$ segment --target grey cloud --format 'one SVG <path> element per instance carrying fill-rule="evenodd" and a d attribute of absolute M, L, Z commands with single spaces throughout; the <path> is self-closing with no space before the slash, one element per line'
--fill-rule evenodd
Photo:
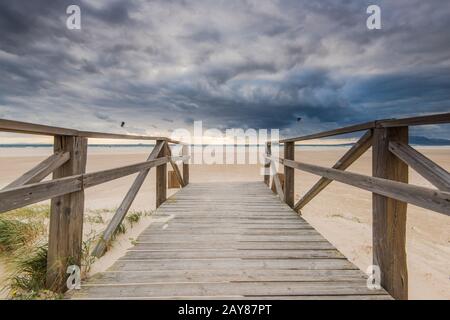
<path fill-rule="evenodd" d="M 378 1 L 382 8 L 383 26 L 382 31 L 370 31 L 365 28 L 367 0 L 340 1 L 272 0 L 218 2 L 205 0 L 179 1 L 84 1 L 17 0 L 0 2 L 0 111 L 5 117 L 46 123 L 53 121 L 59 125 L 65 121 L 83 125 L 84 129 L 117 131 L 117 121 L 128 121 L 130 131 L 137 132 L 159 128 L 168 130 L 177 125 L 192 125 L 193 120 L 203 120 L 207 125 L 224 129 L 228 127 L 281 128 L 285 134 L 297 134 L 381 118 L 450 111 L 450 20 L 450 4 L 444 0 L 425 2 L 418 0 Z M 79 4 L 82 10 L 82 31 L 74 31 L 65 29 L 65 9 L 70 4 Z M 419 135 L 450 134 L 442 125 L 431 128 L 417 129 Z M 42 109 L 54 111 L 52 118 L 45 117 Z M 299 125 L 295 120 L 298 116 L 304 119 Z"/>

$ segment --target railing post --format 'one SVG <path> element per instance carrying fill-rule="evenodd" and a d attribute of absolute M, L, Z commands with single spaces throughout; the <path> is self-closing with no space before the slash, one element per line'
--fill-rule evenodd
<path fill-rule="evenodd" d="M 156 208 L 158 208 L 166 201 L 167 197 L 167 164 L 162 164 L 164 165 L 159 165 L 156 169 Z M 158 156 L 158 158 L 167 156 L 167 150 L 166 148 L 162 148 Z M 164 141 L 161 142 L 165 143 Z M 160 142 L 159 139 L 158 142 Z"/>
<path fill-rule="evenodd" d="M 270 170 L 271 162 L 270 160 L 265 158 L 264 173 L 264 181 L 267 186 L 270 187 Z M 270 157 L 271 155 L 271 143 L 269 142 L 267 142 L 265 147 L 266 155 Z"/>
<path fill-rule="evenodd" d="M 58 292 L 63 292 L 67 290 L 66 283 L 67 276 L 66 272 L 69 265 L 75 265 L 81 268 L 82 241 L 83 225 L 84 203 L 84 190 L 53 198 L 51 202 L 49 229 L 49 238 L 47 260 L 47 271 L 46 284 L 49 289 Z M 87 154 L 87 138 L 74 136 L 55 136 L 54 141 L 54 152 L 70 152 L 70 158 L 66 163 L 54 171 L 53 175 L 53 179 L 63 178 L 63 177 L 85 173 Z"/>
<path fill-rule="evenodd" d="M 292 209 L 294 206 L 294 177 L 295 173 L 294 169 L 286 166 L 284 166 L 284 173 L 285 177 L 284 182 L 284 200 Z M 285 142 L 284 145 L 284 159 L 291 160 L 295 160 L 295 142 Z"/>
<path fill-rule="evenodd" d="M 408 280 L 406 250 L 406 225 L 407 203 L 373 193 L 373 263 L 380 268 L 381 274 L 381 285 L 396 299 L 408 299 Z M 375 128 L 373 140 L 373 176 L 377 177 L 401 182 L 408 183 L 408 166 L 393 154 L 389 150 L 389 141 L 398 141 L 408 144 L 408 127 L 395 127 L 391 128 Z"/>
<path fill-rule="evenodd" d="M 187 160 L 183 161 L 183 180 L 186 187 L 189 183 L 189 161 L 191 160 Z M 182 150 L 183 157 L 184 156 L 188 156 L 189 154 L 189 150 L 190 146 L 188 145 L 183 145 Z"/>

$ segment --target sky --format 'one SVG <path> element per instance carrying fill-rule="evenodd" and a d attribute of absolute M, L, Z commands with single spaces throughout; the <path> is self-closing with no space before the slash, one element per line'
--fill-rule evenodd
<path fill-rule="evenodd" d="M 377 119 L 412 116 L 450 111 L 450 2 L 446 0 L 367 0 L 225 0 L 166 0 L 160 1 L 126 0 L 117 1 L 105 0 L 78 1 L 74 0 L 0 0 L 0 118 L 67 127 L 85 130 L 135 134 L 168 135 L 175 128 L 192 128 L 194 121 L 203 121 L 203 128 L 232 128 L 279 129 L 284 137 L 301 135 Z M 412 134 L 433 138 L 450 138 L 450 125 L 413 128 Z M 372 4 L 381 6 L 382 30 L 370 30 L 366 27 L 367 7 Z M 66 7 L 76 3 L 81 9 L 81 30 L 68 30 Z M 2 135 L 3 141 L 16 142 L 25 139 L 16 135 Z"/>

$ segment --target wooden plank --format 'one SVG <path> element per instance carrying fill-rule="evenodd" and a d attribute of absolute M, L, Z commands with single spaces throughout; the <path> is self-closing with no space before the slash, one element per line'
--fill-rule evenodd
<path fill-rule="evenodd" d="M 97 295 L 103 297 L 132 297 L 155 296 L 169 297 L 204 296 L 230 296 L 234 295 L 243 296 L 255 296 L 256 293 L 259 296 L 275 296 L 284 295 L 288 296 L 309 295 L 382 295 L 386 293 L 381 290 L 372 290 L 368 289 L 365 283 L 356 283 L 351 281 L 349 282 L 292 282 L 288 285 L 284 282 L 249 282 L 227 283 L 178 283 L 174 284 L 168 283 L 163 285 L 159 284 L 121 285 L 99 285 L 86 287 L 85 291 L 93 296 Z"/>
<path fill-rule="evenodd" d="M 180 185 L 183 187 L 185 186 L 182 175 L 177 164 L 172 159 L 172 153 L 170 148 L 167 143 L 165 146 L 166 150 L 166 154 L 169 158 L 169 161 L 174 171 L 176 177 Z"/>
<path fill-rule="evenodd" d="M 344 155 L 341 159 L 340 158 L 332 168 L 340 170 L 345 170 L 365 153 L 372 145 L 372 137 L 373 135 L 372 130 L 370 130 L 362 136 Z M 294 207 L 294 211 L 299 211 L 332 182 L 333 180 L 322 177 L 296 204 Z"/>
<path fill-rule="evenodd" d="M 284 177 L 285 175 L 284 184 L 284 201 L 289 207 L 294 208 L 294 178 L 295 174 L 294 169 L 286 166 L 284 168 Z M 290 160 L 295 160 L 295 142 L 286 142 L 284 145 L 284 158 Z"/>
<path fill-rule="evenodd" d="M 130 272 L 156 270 L 221 270 L 258 269 L 286 269 L 309 270 L 358 270 L 355 266 L 345 259 L 261 259 L 257 260 L 251 259 L 231 259 L 183 259 L 179 260 L 161 259 L 153 261 L 145 260 L 124 261 L 120 260 L 115 263 L 110 269 L 112 271 L 128 271 Z"/>
<path fill-rule="evenodd" d="M 203 270 L 199 271 L 193 270 L 188 271 L 184 270 L 159 270 L 143 271 L 138 273 L 126 272 L 106 272 L 95 275 L 91 278 L 83 285 L 108 284 L 135 283 L 168 283 L 211 282 L 240 282 L 247 281 L 262 282 L 285 281 L 310 282 L 314 281 L 345 282 L 357 282 L 366 281 L 366 276 L 359 270 L 281 270 L 272 269 L 274 270 L 223 270 L 219 273 L 211 270 Z"/>
<path fill-rule="evenodd" d="M 15 209 L 55 197 L 88 188 L 113 180 L 138 172 L 142 170 L 154 167 L 169 162 L 166 157 L 131 165 L 92 173 L 84 174 L 32 184 L 0 191 L 0 213 Z"/>
<path fill-rule="evenodd" d="M 321 138 L 338 135 L 356 132 L 369 130 L 374 128 L 375 126 L 375 122 L 366 122 L 368 123 L 359 124 L 341 128 L 323 132 L 299 137 L 284 139 L 280 140 L 280 143 L 282 143 L 302 141 Z"/>
<path fill-rule="evenodd" d="M 259 299 L 276 296 L 300 299 L 356 296 L 362 299 L 389 297 L 384 290 L 369 291 L 366 284 L 366 275 L 350 262 L 324 238 L 285 204 L 280 202 L 262 183 L 217 183 L 213 184 L 190 185 L 179 191 L 180 199 L 176 196 L 167 200 L 157 211 L 155 218 L 160 219 L 145 230 L 138 238 L 135 245 L 108 270 L 83 283 L 81 292 L 76 292 L 74 297 L 109 299 L 117 298 L 158 299 L 164 298 L 173 299 L 228 299 L 253 297 Z M 203 200 L 207 196 L 209 201 Z"/>
<path fill-rule="evenodd" d="M 50 210 L 49 233 L 47 260 L 47 266 L 46 285 L 48 289 L 58 292 L 63 292 L 67 290 L 66 282 L 67 276 L 66 272 L 68 265 L 76 265 L 81 267 L 82 242 L 83 226 L 84 204 L 84 190 L 74 192 L 53 198 L 52 197 Z M 58 179 L 83 174 L 86 168 L 87 152 L 87 139 L 78 137 L 68 136 L 55 136 L 54 141 L 54 152 L 70 152 L 70 160 L 58 168 L 53 173 L 53 178 Z"/>
<path fill-rule="evenodd" d="M 140 189 L 148 174 L 151 168 L 140 171 L 138 175 L 135 179 L 131 187 L 111 220 L 100 238 L 97 244 L 92 253 L 92 256 L 101 257 L 105 252 L 118 227 L 119 227 L 126 215 L 131 205 Z M 153 149 L 147 160 L 147 161 L 151 161 L 155 160 L 163 148 L 165 143 L 159 140 L 156 145 Z"/>
<path fill-rule="evenodd" d="M 168 188 L 171 189 L 177 189 L 181 188 L 181 186 L 177 177 L 175 171 L 171 170 L 168 170 Z"/>
<path fill-rule="evenodd" d="M 127 251 L 129 252 L 119 260 L 147 260 L 170 259 L 213 259 L 234 258 L 257 259 L 310 259 L 321 258 L 346 259 L 341 253 L 336 250 L 232 250 L 210 251 L 183 251 L 179 252 L 175 251 L 162 251 L 138 250 L 136 251 Z"/>
<path fill-rule="evenodd" d="M 187 186 L 189 183 L 189 159 L 185 161 L 183 161 L 183 167 L 182 172 L 183 170 L 183 176 L 184 186 Z M 185 144 L 182 148 L 182 152 L 183 156 L 189 156 L 189 150 L 190 146 L 186 145 Z"/>
<path fill-rule="evenodd" d="M 5 190 L 11 188 L 17 187 L 38 182 L 42 180 L 56 169 L 68 161 L 71 155 L 67 152 L 59 152 L 52 155 L 38 164 L 38 165 L 34 167 L 28 171 L 20 177 L 2 189 Z"/>
<path fill-rule="evenodd" d="M 423 187 L 415 186 L 400 182 L 348 172 L 304 163 L 292 162 L 294 161 L 279 159 L 286 165 L 304 171 L 331 179 L 360 188 L 377 194 L 413 204 L 418 206 L 424 208 L 445 214 L 450 216 L 450 193 L 435 190 Z"/>
<path fill-rule="evenodd" d="M 276 192 L 281 201 L 285 202 L 284 201 L 284 194 L 278 173 L 276 170 L 275 163 L 273 163 L 271 164 L 272 176 L 273 182 L 275 186 Z"/>
<path fill-rule="evenodd" d="M 156 170 L 156 208 L 158 208 L 166 201 L 167 197 L 167 164 L 163 164 L 163 165 L 158 166 Z M 158 156 L 159 157 L 166 157 L 167 155 L 167 148 L 162 148 Z"/>
<path fill-rule="evenodd" d="M 430 182 L 440 190 L 450 192 L 450 173 L 440 166 L 407 144 L 397 141 L 390 141 L 389 146 L 389 150 L 404 162 L 416 171 Z"/>
<path fill-rule="evenodd" d="M 163 250 L 173 249 L 182 250 L 200 249 L 211 250 L 236 249 L 266 250 L 268 249 L 279 250 L 286 249 L 291 250 L 300 249 L 321 250 L 334 249 L 334 247 L 328 242 L 324 240 L 320 241 L 274 241 L 270 242 L 258 241 L 252 241 L 229 243 L 210 241 L 196 242 L 186 239 L 185 241 L 177 242 L 171 242 L 167 243 L 159 241 L 138 241 L 134 247 L 136 249 L 143 249 L 147 248 Z"/>
<path fill-rule="evenodd" d="M 62 136 L 64 135 L 69 136 L 76 136 L 88 138 L 115 139 L 138 140 L 162 140 L 173 143 L 181 144 L 183 143 L 163 137 L 147 136 L 143 136 L 124 134 L 104 133 L 100 132 L 82 131 L 59 127 L 43 125 L 17 121 L 2 119 L 0 119 L 0 131 L 39 135 Z"/>
<path fill-rule="evenodd" d="M 265 161 L 264 170 L 264 182 L 269 188 L 270 184 L 270 169 L 271 163 L 266 157 Z M 270 157 L 271 155 L 271 144 L 272 143 L 268 142 L 266 144 L 266 155 Z"/>
<path fill-rule="evenodd" d="M 399 119 L 382 120 L 375 122 L 378 127 L 390 128 L 388 127 L 412 126 L 423 125 L 428 125 L 443 124 L 450 123 L 450 113 L 443 113 L 439 114 L 435 114 L 422 116 Z"/>
<path fill-rule="evenodd" d="M 83 175 L 83 182 L 84 188 L 89 188 L 101 184 L 114 180 L 136 173 L 159 166 L 163 166 L 169 161 L 167 157 L 160 157 L 160 158 L 135 164 L 112 169 L 89 173 Z"/>
<path fill-rule="evenodd" d="M 27 205 L 32 204 L 55 197 L 82 190 L 82 175 L 78 175 L 72 177 L 64 178 L 51 181 L 42 182 L 0 191 L 0 213 L 6 212 L 12 210 L 23 207 Z"/>
<path fill-rule="evenodd" d="M 76 130 L 58 127 L 49 126 L 17 121 L 2 119 L 0 119 L 0 131 L 9 132 L 21 133 L 41 135 L 52 135 L 50 136 L 59 135 L 66 135 L 71 136 L 69 135 L 76 136 L 79 132 Z"/>
<path fill-rule="evenodd" d="M 407 206 L 406 202 L 398 201 L 400 197 L 391 198 L 374 192 L 372 201 L 373 209 L 373 264 L 379 266 L 381 271 L 381 285 L 396 299 L 400 299 L 404 300 L 408 299 L 408 279 L 406 249 L 406 228 Z M 389 151 L 389 145 L 391 141 L 398 141 L 408 145 L 408 127 L 400 127 L 396 128 L 376 128 L 374 133 L 373 152 L 373 176 L 379 178 L 392 180 L 405 185 L 408 183 L 408 165 L 403 162 L 397 157 Z M 417 195 L 410 193 L 411 197 Z"/>

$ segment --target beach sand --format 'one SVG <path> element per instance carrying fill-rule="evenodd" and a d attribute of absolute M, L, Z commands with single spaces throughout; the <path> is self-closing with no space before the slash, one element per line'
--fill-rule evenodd
<path fill-rule="evenodd" d="M 371 216 L 371 193 L 336 182 L 334 182 L 302 210 L 303 217 L 307 220 L 345 255 L 361 269 L 365 271 L 372 261 Z M 409 294 L 411 299 L 450 299 L 450 217 L 409 205 L 408 210 L 407 235 L 407 245 L 409 280 Z M 191 165 L 190 174 L 190 183 L 212 181 L 262 181 L 259 165 Z M 47 156 L 51 151 L 43 148 L 30 148 L 27 152 L 22 149 L 1 150 L 0 155 L 0 188 L 16 178 Z M 118 206 L 128 190 L 135 176 L 134 175 L 86 190 L 86 209 L 112 209 Z M 89 153 L 87 172 L 112 168 L 146 160 L 149 150 L 143 147 L 137 152 L 134 148 L 117 150 L 107 148 Z M 144 219 L 125 235 L 119 237 L 112 250 L 94 265 L 91 273 L 103 270 L 113 263 L 131 244 L 129 238 L 134 238 L 154 220 L 150 217 Z M 346 148 L 306 148 L 296 151 L 296 160 L 324 166 L 332 166 L 337 159 L 344 154 Z M 152 170 L 132 206 L 133 210 L 153 210 L 155 206 L 155 171 Z M 419 148 L 419 150 L 446 169 L 450 171 L 450 148 Z M 317 181 L 318 176 L 296 171 L 295 190 L 297 200 L 303 194 Z M 371 175 L 371 150 L 349 168 L 349 171 Z M 423 186 L 432 187 L 428 182 L 410 169 L 410 183 Z M 0 264 L 0 276 L 3 269 Z M 171 195 L 176 190 L 169 190 Z"/>

